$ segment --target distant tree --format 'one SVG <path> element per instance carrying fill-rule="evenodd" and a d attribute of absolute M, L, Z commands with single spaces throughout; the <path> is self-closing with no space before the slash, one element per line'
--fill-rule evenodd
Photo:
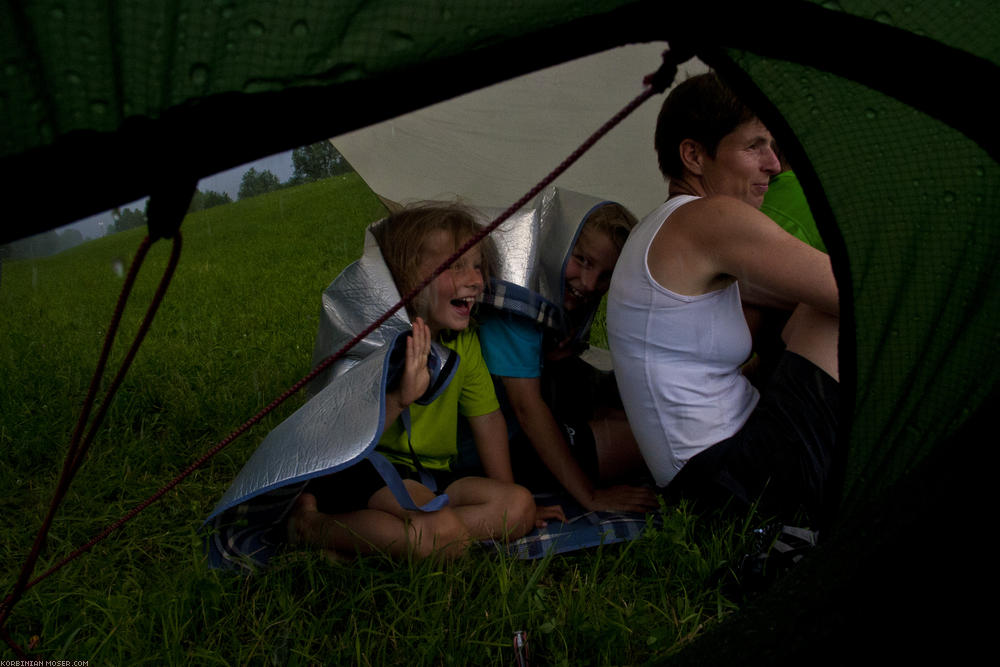
<path fill-rule="evenodd" d="M 111 213 L 113 222 L 109 229 L 108 234 L 115 233 L 146 226 L 147 222 L 146 213 L 138 209 L 129 209 L 131 208 L 120 209 L 116 208 Z"/>
<path fill-rule="evenodd" d="M 80 230 L 73 228 L 67 228 L 57 235 L 59 244 L 58 253 L 76 246 L 84 242 L 84 238 L 82 233 Z"/>
<path fill-rule="evenodd" d="M 278 178 L 269 170 L 258 171 L 252 167 L 247 171 L 243 175 L 238 193 L 238 199 L 242 200 L 277 190 L 282 187 Z"/>
<path fill-rule="evenodd" d="M 210 190 L 202 191 L 196 190 L 188 211 L 193 212 L 211 208 L 225 204 L 232 203 L 232 199 L 228 193 L 222 193 Z"/>
<path fill-rule="evenodd" d="M 331 142 L 325 140 L 309 145 L 294 149 L 292 153 L 293 174 L 288 184 L 297 184 L 326 178 L 351 171 L 351 167 Z"/>

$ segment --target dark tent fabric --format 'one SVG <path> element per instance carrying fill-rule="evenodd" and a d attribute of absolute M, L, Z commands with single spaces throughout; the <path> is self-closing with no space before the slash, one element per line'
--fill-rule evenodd
<path fill-rule="evenodd" d="M 834 573 L 859 522 L 895 506 L 939 475 L 962 486 L 954 471 L 964 465 L 979 480 L 990 452 L 970 430 L 995 409 L 1000 350 L 997 334 L 1000 174 L 997 122 L 987 97 L 1000 83 L 1000 4 L 984 0 L 942 3 L 907 0 L 748 3 L 596 2 L 410 2 L 113 2 L 5 4 L 0 21 L 0 124 L 0 174 L 12 206 L 0 230 L 0 243 L 19 238 L 270 153 L 344 132 L 517 74 L 630 41 L 664 40 L 690 50 L 727 77 L 776 133 L 801 178 L 830 254 L 842 294 L 841 363 L 849 450 L 840 467 L 843 488 L 833 503 L 836 540 L 823 567 Z M 953 510 L 977 516 L 985 510 L 954 500 Z"/>

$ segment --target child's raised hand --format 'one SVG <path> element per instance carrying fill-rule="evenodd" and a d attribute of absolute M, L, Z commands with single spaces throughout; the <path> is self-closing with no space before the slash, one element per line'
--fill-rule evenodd
<path fill-rule="evenodd" d="M 399 396 L 402 407 L 408 406 L 420 397 L 428 389 L 430 378 L 427 363 L 431 342 L 431 336 L 429 328 L 420 317 L 416 317 L 412 327 L 412 336 L 407 339 L 405 370 L 399 386 Z"/>

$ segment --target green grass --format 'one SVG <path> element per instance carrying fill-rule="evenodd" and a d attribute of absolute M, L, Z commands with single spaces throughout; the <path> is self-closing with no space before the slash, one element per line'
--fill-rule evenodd
<path fill-rule="evenodd" d="M 639 664 L 668 656 L 735 608 L 722 588 L 733 557 L 741 551 L 745 527 L 697 517 L 682 508 L 665 508 L 662 526 L 635 542 L 531 563 L 481 552 L 453 563 L 390 563 L 374 557 L 350 565 L 330 563 L 312 552 L 286 553 L 266 572 L 249 578 L 207 569 L 198 532 L 200 524 L 263 436 L 304 400 L 296 396 L 116 534 L 27 593 L 7 624 L 12 636 L 23 644 L 38 636 L 36 654 L 47 659 L 89 660 L 93 664 L 510 664 L 513 632 L 526 629 L 535 661 L 542 664 Z M 133 508 L 309 371 L 322 289 L 361 251 L 364 226 L 383 213 L 380 203 L 354 174 L 192 214 L 183 224 L 184 249 L 177 274 L 154 325 L 58 515 L 36 572 L 42 571 Z M 93 241 L 54 257 L 5 263 L 0 291 L 0 456 L 0 588 L 9 591 L 47 506 L 122 280 L 114 266 L 128 264 L 143 234 L 136 230 Z M 170 252 L 168 241 L 153 246 L 124 319 L 119 340 L 131 340 Z M 118 344 L 109 367 L 113 373 L 126 348 Z"/>

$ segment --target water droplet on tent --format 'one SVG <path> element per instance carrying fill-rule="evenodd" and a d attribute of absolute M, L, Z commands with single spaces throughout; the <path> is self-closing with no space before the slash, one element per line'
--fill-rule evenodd
<path fill-rule="evenodd" d="M 951 203 L 956 202 L 957 196 L 954 192 L 950 191 L 946 191 L 944 194 L 944 201 L 947 203 Z"/>
<path fill-rule="evenodd" d="M 865 110 L 865 117 L 870 120 L 875 120 L 878 116 L 878 112 L 873 109 L 869 108 Z"/>
<path fill-rule="evenodd" d="M 61 5 L 54 5 L 50 10 L 50 17 L 55 20 L 63 20 L 65 17 L 65 8 Z"/>
<path fill-rule="evenodd" d="M 102 100 L 95 100 L 90 103 L 90 110 L 93 115 L 102 116 L 106 114 L 108 109 L 108 103 Z"/>
<path fill-rule="evenodd" d="M 394 51 L 406 51 L 413 47 L 415 41 L 412 35 L 397 31 L 393 31 L 389 33 L 391 46 Z"/>
<path fill-rule="evenodd" d="M 78 72 L 72 71 L 68 71 L 66 74 L 66 80 L 70 85 L 79 86 L 82 82 L 82 76 Z"/>
<path fill-rule="evenodd" d="M 248 93 L 255 93 L 270 91 L 273 87 L 267 80 L 257 79 L 252 79 L 245 82 L 243 88 L 243 92 Z"/>
<path fill-rule="evenodd" d="M 208 78 L 209 71 L 207 65 L 201 63 L 197 63 L 191 66 L 189 75 L 192 83 L 197 86 L 201 86 L 205 84 Z"/>
<path fill-rule="evenodd" d="M 894 22 L 890 14 L 884 11 L 880 11 L 873 16 L 875 21 L 888 25 L 894 25 Z"/>
<path fill-rule="evenodd" d="M 52 142 L 54 138 L 54 130 L 51 124 L 47 122 L 43 122 L 39 124 L 38 134 L 42 144 L 47 144 Z"/>
<path fill-rule="evenodd" d="M 476 26 L 467 26 L 465 29 L 465 34 L 469 37 L 475 37 L 480 33 L 480 28 Z"/>
<path fill-rule="evenodd" d="M 822 3 L 823 8 L 833 11 L 843 11 L 843 10 L 839 3 L 833 0 L 828 0 Z"/>
<path fill-rule="evenodd" d="M 4 75 L 9 77 L 13 77 L 17 75 L 19 70 L 16 64 L 12 63 L 8 63 L 4 65 L 3 70 Z"/>
<path fill-rule="evenodd" d="M 308 23 L 304 20 L 300 20 L 295 22 L 292 26 L 290 31 L 292 36 L 301 38 L 307 36 L 309 32 L 309 28 Z"/>
<path fill-rule="evenodd" d="M 441 18 L 446 21 L 451 19 L 453 15 L 450 9 L 443 7 L 441 13 Z"/>
<path fill-rule="evenodd" d="M 123 260 L 120 258 L 115 258 L 112 262 L 111 267 L 114 274 L 119 278 L 123 278 L 125 274 L 125 269 Z"/>
<path fill-rule="evenodd" d="M 914 179 L 912 182 L 912 184 L 915 188 L 919 188 L 921 185 L 920 181 L 918 179 Z"/>
<path fill-rule="evenodd" d="M 975 175 L 979 177 L 981 177 L 985 176 L 985 170 L 981 167 L 976 167 L 975 171 Z"/>
<path fill-rule="evenodd" d="M 257 20 L 250 20 L 245 25 L 245 30 L 250 36 L 257 37 L 265 35 L 266 30 L 265 26 Z"/>

